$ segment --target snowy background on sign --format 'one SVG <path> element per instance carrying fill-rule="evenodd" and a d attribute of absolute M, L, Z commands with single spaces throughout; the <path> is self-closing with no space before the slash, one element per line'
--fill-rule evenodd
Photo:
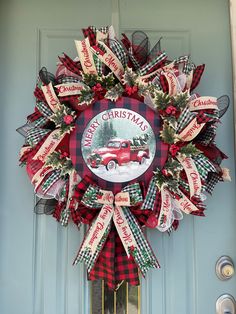
<path fill-rule="evenodd" d="M 141 165 L 137 162 L 130 162 L 121 166 L 117 166 L 117 168 L 116 169 L 107 171 L 105 166 L 101 166 L 97 169 L 96 169 L 89 167 L 90 170 L 99 177 L 107 181 L 112 182 L 125 182 L 130 181 L 140 176 L 148 169 L 152 162 L 153 158 L 154 157 L 150 155 L 150 159 L 146 159 L 145 163 Z"/>

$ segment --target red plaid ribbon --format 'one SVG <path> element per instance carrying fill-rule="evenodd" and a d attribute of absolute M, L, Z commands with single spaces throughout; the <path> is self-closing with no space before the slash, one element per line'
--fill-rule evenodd
<path fill-rule="evenodd" d="M 43 116 L 37 108 L 35 106 L 35 112 L 31 114 L 28 116 L 27 117 L 27 122 L 28 120 L 31 124 L 32 123 L 37 120 L 41 117 Z"/>
<path fill-rule="evenodd" d="M 40 101 L 42 101 L 46 103 L 46 100 L 42 90 L 37 86 L 36 87 L 34 92 L 34 96 Z"/>
<path fill-rule="evenodd" d="M 85 29 L 82 29 L 85 39 L 87 37 L 89 38 L 90 46 L 94 46 L 96 43 L 96 31 L 95 33 L 91 27 L 89 27 Z"/>
<path fill-rule="evenodd" d="M 197 123 L 200 124 L 210 122 L 208 121 L 212 119 L 206 115 L 202 109 L 201 111 L 199 111 L 196 117 L 197 119 Z"/>
<path fill-rule="evenodd" d="M 198 67 L 194 70 L 193 77 L 191 87 L 190 89 L 191 91 L 196 88 L 200 81 L 205 68 L 205 65 L 204 64 L 202 65 L 196 66 Z"/>
<path fill-rule="evenodd" d="M 164 75 L 160 75 L 160 82 L 162 89 L 164 93 L 167 93 L 169 89 L 169 86 L 167 80 Z"/>
<path fill-rule="evenodd" d="M 74 61 L 68 56 L 64 53 L 64 57 L 59 57 L 60 60 L 65 67 L 70 71 L 78 75 L 81 75 L 81 67 L 79 63 L 77 63 Z"/>

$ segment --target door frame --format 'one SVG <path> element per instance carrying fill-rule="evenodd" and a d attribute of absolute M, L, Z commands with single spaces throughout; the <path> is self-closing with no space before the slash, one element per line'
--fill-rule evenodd
<path fill-rule="evenodd" d="M 231 48 L 232 58 L 232 62 L 233 72 L 232 70 L 233 75 L 232 80 L 233 88 L 233 92 L 234 112 L 234 120 L 235 140 L 235 151 L 236 149 L 236 1 L 234 0 L 229 0 L 230 19 L 231 39 Z"/>

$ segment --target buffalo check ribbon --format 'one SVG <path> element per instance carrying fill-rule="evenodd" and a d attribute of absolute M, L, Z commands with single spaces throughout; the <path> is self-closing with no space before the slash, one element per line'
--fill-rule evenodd
<path fill-rule="evenodd" d="M 131 206 L 135 206 L 141 203 L 143 200 L 140 187 L 138 183 L 135 183 L 126 187 L 120 192 L 115 195 L 110 191 L 102 190 L 97 186 L 89 185 L 82 198 L 81 203 L 89 208 L 101 208 L 101 209 L 98 215 L 94 220 L 86 235 L 73 264 L 84 261 L 88 269 L 88 273 L 90 273 L 96 263 L 97 259 L 102 251 L 111 228 L 113 222 L 122 244 L 129 259 L 131 255 L 143 275 L 151 268 L 160 268 L 159 264 L 137 221 L 129 208 Z"/>

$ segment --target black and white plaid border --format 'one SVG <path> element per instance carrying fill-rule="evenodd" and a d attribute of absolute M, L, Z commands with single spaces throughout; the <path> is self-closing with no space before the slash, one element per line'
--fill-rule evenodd
<path fill-rule="evenodd" d="M 42 115 L 46 117 L 50 117 L 53 113 L 51 109 L 50 109 L 48 105 L 43 102 L 39 101 L 41 102 L 37 102 L 36 105 L 36 107 L 40 112 Z"/>
<path fill-rule="evenodd" d="M 141 208 L 142 210 L 146 210 L 149 209 L 154 210 L 154 208 L 156 196 L 158 189 L 157 184 L 156 186 L 155 180 L 153 177 L 152 180 L 150 182 L 147 193 Z"/>
<path fill-rule="evenodd" d="M 41 186 L 43 192 L 46 193 L 55 182 L 59 179 L 61 174 L 61 170 L 54 170 L 47 178 L 43 183 Z"/>
<path fill-rule="evenodd" d="M 198 156 L 192 158 L 194 161 L 196 165 L 198 171 L 202 179 L 205 181 L 207 180 L 208 174 L 210 172 L 216 172 L 216 170 L 214 166 L 209 160 L 208 158 L 202 155 L 198 155 Z"/>
<path fill-rule="evenodd" d="M 216 128 L 217 128 L 215 124 L 208 126 L 207 127 L 204 131 L 205 132 L 201 132 L 198 136 L 198 142 L 201 144 L 206 146 L 207 145 L 215 138 L 216 132 Z"/>
<path fill-rule="evenodd" d="M 52 131 L 47 129 L 34 128 L 27 131 L 26 139 L 26 143 L 30 145 L 30 146 L 34 146 L 38 144 L 41 139 L 49 133 Z"/>
<path fill-rule="evenodd" d="M 59 76 L 57 80 L 58 84 L 61 84 L 74 83 L 80 82 L 79 78 L 78 78 L 71 76 Z"/>
<path fill-rule="evenodd" d="M 207 183 L 206 187 L 206 191 L 211 194 L 216 184 L 220 181 L 221 177 L 218 175 L 220 174 L 218 174 L 214 172 L 215 173 L 210 173 Z"/>
<path fill-rule="evenodd" d="M 182 112 L 179 118 L 178 117 L 177 126 L 177 130 L 176 128 L 177 133 L 180 133 L 184 127 L 190 123 L 190 121 L 192 121 L 195 115 L 195 114 L 190 111 L 189 108 L 186 107 Z"/>
<path fill-rule="evenodd" d="M 38 119 L 34 121 L 34 127 L 41 127 L 45 125 L 48 121 L 49 120 L 45 117 L 39 117 Z"/>
<path fill-rule="evenodd" d="M 126 66 L 128 61 L 127 56 L 127 54 L 124 49 L 120 42 L 114 39 L 109 41 L 110 48 L 120 61 L 125 68 Z"/>
<path fill-rule="evenodd" d="M 156 57 L 152 60 L 140 68 L 138 72 L 142 76 L 148 73 L 150 69 L 154 67 L 157 64 L 162 61 L 166 58 L 166 54 L 164 51 L 163 53 Z"/>
<path fill-rule="evenodd" d="M 88 273 L 92 270 L 97 259 L 100 253 L 104 243 L 106 240 L 111 228 L 111 223 L 110 223 L 107 228 L 94 254 L 92 256 L 92 252 L 89 250 L 84 249 L 84 250 L 79 251 L 79 253 L 76 258 L 74 262 L 74 264 L 77 264 L 79 262 L 80 262 L 84 261 L 87 267 Z M 96 218 L 91 225 L 89 230 L 92 228 L 96 220 Z M 88 232 L 81 246 L 82 249 L 83 244 L 89 233 L 89 231 Z"/>
<path fill-rule="evenodd" d="M 137 249 L 137 254 L 133 255 L 132 255 L 136 263 L 139 267 L 143 275 L 145 275 L 150 268 L 158 268 L 160 267 L 157 260 L 148 243 L 140 227 L 135 218 L 127 207 L 122 207 L 123 211 L 133 235 L 136 242 L 139 246 Z M 138 248 L 142 247 L 142 251 Z"/>

